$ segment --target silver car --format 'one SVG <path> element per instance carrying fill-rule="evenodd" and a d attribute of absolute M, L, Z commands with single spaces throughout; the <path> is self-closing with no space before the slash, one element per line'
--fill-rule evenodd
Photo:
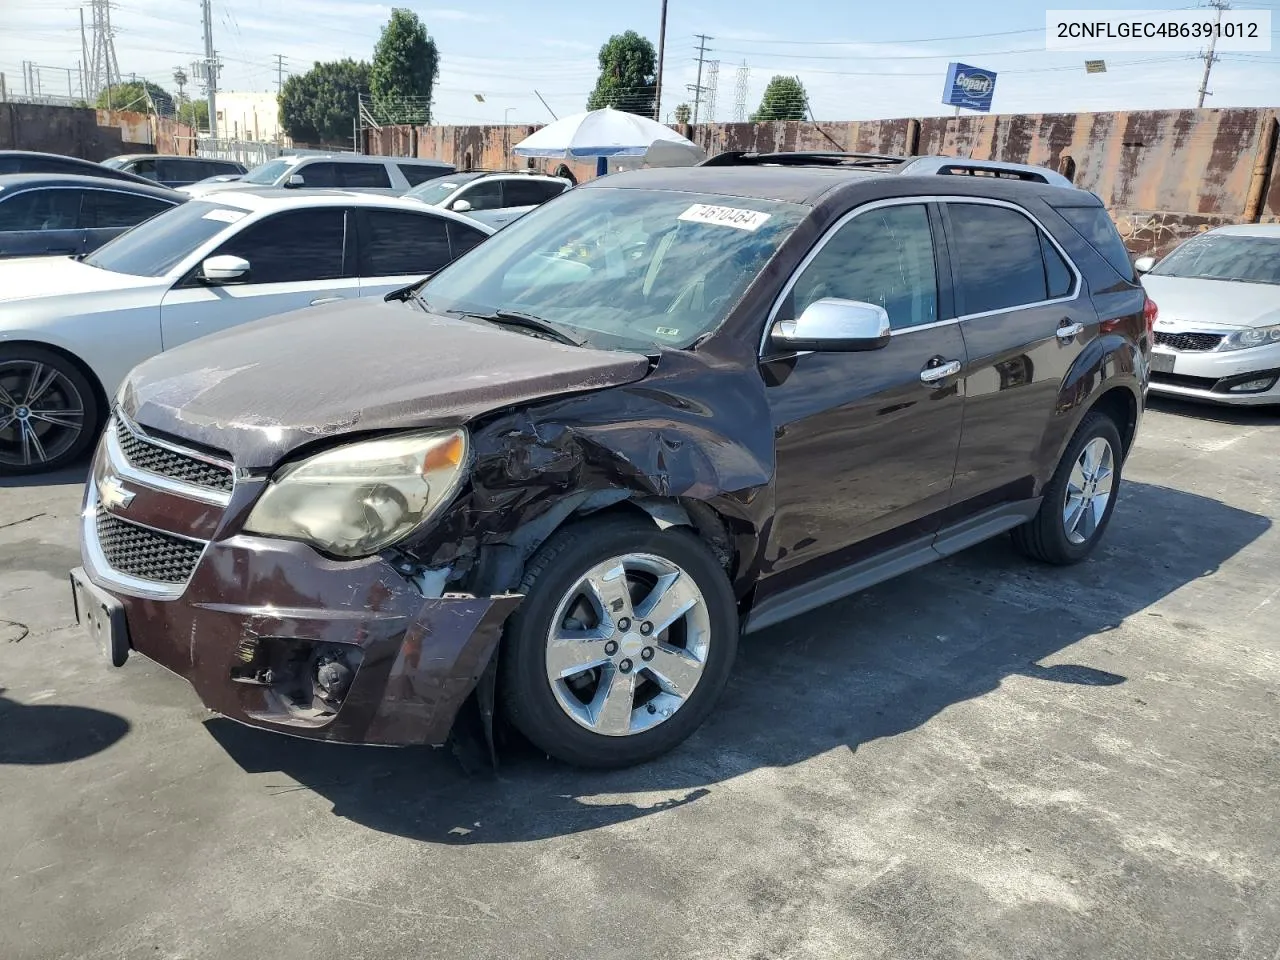
<path fill-rule="evenodd" d="M 1280 224 L 1226 226 L 1189 239 L 1157 263 L 1152 257 L 1140 257 L 1134 264 L 1149 295 L 1158 305 L 1150 389 L 1156 393 L 1223 404 L 1252 405 L 1280 404 Z"/>
<path fill-rule="evenodd" d="M 216 191 L 277 187 L 315 189 L 337 189 L 345 191 L 399 196 L 420 184 L 454 171 L 456 167 L 442 161 L 418 158 L 373 156 L 355 154 L 284 155 L 257 166 L 235 181 L 229 182 L 203 181 L 180 188 L 191 196 L 201 196 Z"/>
<path fill-rule="evenodd" d="M 573 186 L 569 180 L 551 176 L 515 172 L 511 173 L 469 172 L 450 174 L 422 184 L 407 193 L 405 197 L 458 213 L 496 228 L 501 228 L 543 203 L 561 194 Z"/>

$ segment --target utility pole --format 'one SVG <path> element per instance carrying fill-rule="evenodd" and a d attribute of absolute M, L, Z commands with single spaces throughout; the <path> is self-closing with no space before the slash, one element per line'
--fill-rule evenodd
<path fill-rule="evenodd" d="M 283 80 L 284 60 L 286 59 L 284 55 L 277 54 L 275 55 L 277 74 L 277 95 L 278 97 L 282 94 Z"/>
<path fill-rule="evenodd" d="M 698 66 L 696 83 L 692 89 L 694 96 L 694 102 L 692 122 L 696 125 L 699 119 L 699 112 L 704 89 L 702 85 L 703 68 L 708 50 L 706 46 L 707 41 L 715 38 L 706 35 L 699 34 L 694 37 L 700 40 L 697 62 Z"/>
<path fill-rule="evenodd" d="M 79 7 L 79 12 L 82 53 L 80 79 L 81 93 L 82 99 L 89 101 L 89 93 L 85 82 L 84 71 L 89 65 L 88 45 L 85 31 L 84 12 L 83 7 Z"/>
<path fill-rule="evenodd" d="M 1212 65 L 1216 61 L 1221 59 L 1215 55 L 1217 29 L 1211 34 L 1208 49 L 1200 55 L 1205 64 L 1201 85 L 1198 92 L 1197 108 L 1203 108 L 1206 95 L 1211 95 L 1208 89 L 1208 84 Z M 1216 24 L 1220 26 L 1222 18 L 1223 11 L 1230 8 L 1229 0 L 1210 0 L 1210 5 L 1217 9 Z"/>
<path fill-rule="evenodd" d="M 216 104 L 217 77 L 219 66 L 214 48 L 211 21 L 211 0 L 201 0 L 204 44 L 203 77 L 208 105 L 210 139 L 218 139 Z"/>
<path fill-rule="evenodd" d="M 662 0 L 661 7 L 659 37 L 657 55 L 654 113 L 654 119 L 660 121 L 661 116 L 660 111 L 663 79 L 664 59 L 665 38 L 667 18 L 667 0 Z"/>

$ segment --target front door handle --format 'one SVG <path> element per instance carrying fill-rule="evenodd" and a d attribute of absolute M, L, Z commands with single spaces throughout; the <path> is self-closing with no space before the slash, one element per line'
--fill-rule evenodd
<path fill-rule="evenodd" d="M 1073 323 L 1065 323 L 1057 328 L 1056 335 L 1061 341 L 1066 342 L 1071 341 L 1082 332 L 1085 328 L 1084 324 L 1079 322 Z"/>
<path fill-rule="evenodd" d="M 935 385 L 946 378 L 957 374 L 961 371 L 962 363 L 958 360 L 945 361 L 940 358 L 935 358 L 920 372 L 920 381 L 927 385 Z"/>
<path fill-rule="evenodd" d="M 312 300 L 310 305 L 314 306 L 324 304 L 340 301 L 346 298 L 339 296 L 331 296 L 329 297 L 323 297 Z"/>

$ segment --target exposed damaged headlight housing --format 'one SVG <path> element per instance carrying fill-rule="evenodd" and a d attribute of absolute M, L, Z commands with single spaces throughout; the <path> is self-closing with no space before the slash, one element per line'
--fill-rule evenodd
<path fill-rule="evenodd" d="M 1218 348 L 1219 351 L 1225 351 L 1245 349 L 1272 344 L 1280 343 L 1280 325 L 1273 325 L 1264 327 L 1240 329 L 1231 333 L 1222 340 Z"/>
<path fill-rule="evenodd" d="M 287 467 L 272 479 L 244 525 L 248 532 L 309 542 L 325 554 L 345 558 L 367 557 L 400 540 L 451 499 L 461 482 L 468 452 L 467 433 L 460 429 L 371 440 L 334 449 Z"/>

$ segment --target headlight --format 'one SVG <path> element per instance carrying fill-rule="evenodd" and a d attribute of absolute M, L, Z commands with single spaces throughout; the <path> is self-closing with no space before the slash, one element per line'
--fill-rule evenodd
<path fill-rule="evenodd" d="M 272 479 L 244 525 L 248 532 L 309 542 L 326 554 L 346 558 L 367 557 L 400 540 L 451 498 L 461 482 L 467 454 L 467 433 L 461 429 L 386 438 L 352 444 L 322 453 L 284 469 Z"/>
<path fill-rule="evenodd" d="M 1238 350 L 1261 346 L 1274 343 L 1280 343 L 1280 325 L 1243 329 L 1232 332 L 1222 340 L 1218 348 L 1221 351 Z"/>

